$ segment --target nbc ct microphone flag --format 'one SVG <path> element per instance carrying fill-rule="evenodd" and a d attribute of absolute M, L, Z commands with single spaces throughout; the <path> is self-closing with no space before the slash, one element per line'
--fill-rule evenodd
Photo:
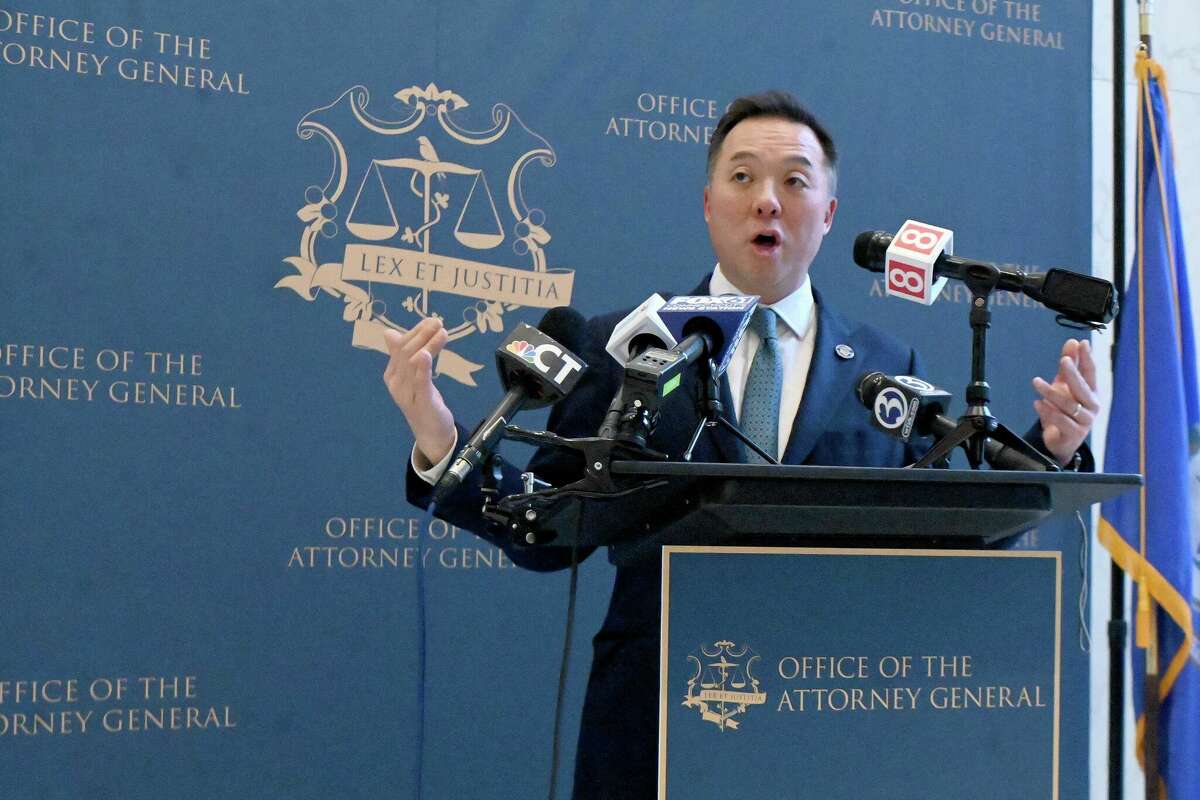
<path fill-rule="evenodd" d="M 1135 707 L 1138 713 L 1138 755 L 1142 760 L 1145 734 L 1143 691 L 1147 674 L 1146 647 L 1156 650 L 1161 706 L 1158 729 L 1159 771 L 1171 800 L 1200 799 L 1200 652 L 1197 648 L 1198 531 L 1195 514 L 1200 511 L 1200 402 L 1197 387 L 1197 369 L 1182 232 L 1173 171 L 1173 156 L 1162 68 L 1140 52 L 1136 66 L 1139 83 L 1137 245 L 1126 296 L 1115 370 L 1113 404 L 1106 445 L 1107 472 L 1141 472 L 1146 478 L 1141 491 L 1103 504 L 1099 539 L 1135 584 L 1136 648 L 1131 648 Z"/>

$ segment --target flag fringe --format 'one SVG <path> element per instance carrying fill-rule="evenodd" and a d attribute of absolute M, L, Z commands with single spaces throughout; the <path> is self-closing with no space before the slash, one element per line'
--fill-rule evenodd
<path fill-rule="evenodd" d="M 1140 588 L 1144 587 L 1158 604 L 1181 629 L 1184 636 L 1182 644 L 1171 657 L 1170 665 L 1163 675 L 1160 687 L 1160 699 L 1165 700 L 1188 659 L 1196 640 L 1192 611 L 1186 598 L 1146 559 L 1123 538 L 1109 521 L 1101 517 L 1097 535 L 1100 542 L 1108 551 L 1114 562 L 1120 566 Z"/>

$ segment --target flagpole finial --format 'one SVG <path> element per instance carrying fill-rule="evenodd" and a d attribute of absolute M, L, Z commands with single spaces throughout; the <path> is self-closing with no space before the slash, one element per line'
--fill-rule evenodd
<path fill-rule="evenodd" d="M 1138 6 L 1139 12 L 1139 39 L 1140 37 L 1139 49 L 1144 49 L 1149 54 L 1151 47 L 1150 22 L 1150 17 L 1153 13 L 1152 6 L 1152 0 L 1139 0 Z"/>

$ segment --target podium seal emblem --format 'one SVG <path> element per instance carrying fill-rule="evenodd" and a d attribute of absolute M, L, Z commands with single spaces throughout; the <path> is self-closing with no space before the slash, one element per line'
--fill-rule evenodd
<path fill-rule="evenodd" d="M 682 703 L 684 707 L 698 709 L 702 720 L 712 722 L 722 731 L 739 729 L 739 722 L 736 718 L 751 706 L 765 704 L 767 696 L 752 673 L 753 665 L 761 658 L 746 646 L 740 647 L 731 641 L 721 640 L 709 645 L 701 645 L 698 651 L 689 655 L 688 660 L 695 666 L 695 673 L 688 682 L 686 695 Z"/>

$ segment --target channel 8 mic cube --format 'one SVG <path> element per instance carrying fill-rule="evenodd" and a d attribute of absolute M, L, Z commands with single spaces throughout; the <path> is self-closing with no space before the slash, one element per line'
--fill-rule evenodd
<path fill-rule="evenodd" d="M 934 270 L 938 257 L 943 254 L 953 254 L 953 231 L 908 219 L 894 237 L 886 252 L 885 284 L 888 295 L 927 305 L 932 304 L 946 283 L 945 277 L 935 279 Z"/>

